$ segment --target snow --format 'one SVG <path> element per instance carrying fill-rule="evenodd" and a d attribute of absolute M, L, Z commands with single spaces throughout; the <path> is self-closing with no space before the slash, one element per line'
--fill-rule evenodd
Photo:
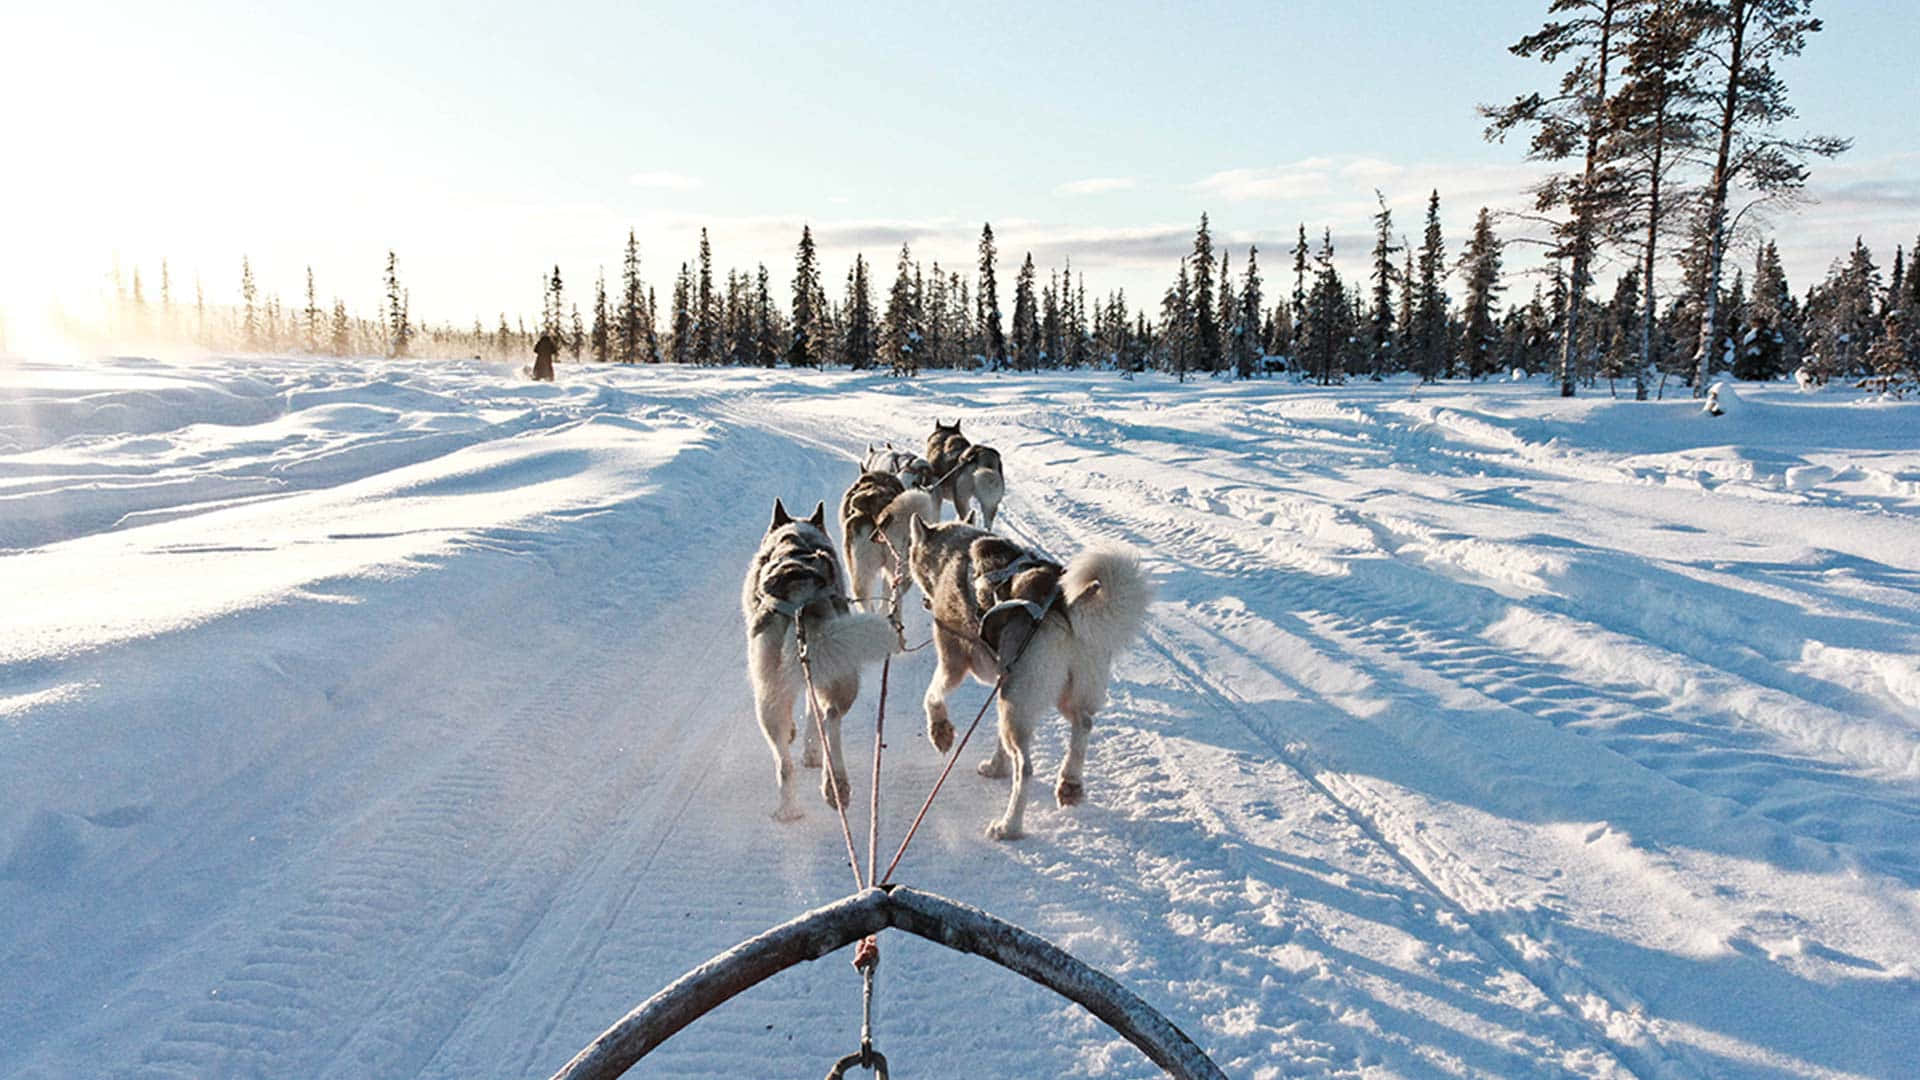
<path fill-rule="evenodd" d="M 904 861 L 900 880 L 1023 924 L 1119 979 L 1240 1076 L 1902 1077 L 1920 1052 L 1920 405 L 1743 383 L 1712 418 L 1693 400 L 1560 399 L 1533 383 L 1298 385 L 1085 374 L 920 376 L 565 366 L 551 385 L 479 361 L 131 358 L 0 361 L 0 999 L 0 1076 L 544 1077 L 640 1000 L 723 948 L 850 890 L 838 823 L 815 801 L 802 823 L 775 824 L 773 772 L 751 714 L 735 591 L 775 495 L 801 507 L 839 498 L 868 442 L 917 446 L 939 416 L 1001 450 L 1008 468 L 1002 530 L 1060 556 L 1109 540 L 1140 549 L 1160 589 L 1145 638 L 1116 665 L 1112 703 L 1096 722 L 1084 806 L 1032 805 L 1027 840 L 1001 845 L 981 835 L 1005 791 L 960 768 Z M 901 1075 L 1150 1077 L 1153 1066 L 1086 1013 L 993 966 L 895 933 L 884 937 L 875 1040 Z M 649 1076 L 813 1076 L 858 1044 L 859 980 L 837 959 L 788 971 L 701 1020 L 646 1060 Z M 919 733 L 931 651 L 903 656 L 892 670 L 881 845 L 889 851 L 942 763 Z M 847 725 L 863 837 L 875 678 Z M 1045 771 L 1065 744 L 1056 720 L 1038 738 Z M 986 697 L 970 683 L 953 704 L 963 718 Z M 909 604 L 909 640 L 925 640 L 925 613 Z"/>

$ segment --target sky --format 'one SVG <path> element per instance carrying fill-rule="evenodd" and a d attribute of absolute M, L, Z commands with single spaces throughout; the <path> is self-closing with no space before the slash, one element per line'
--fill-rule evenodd
<path fill-rule="evenodd" d="M 1515 207 L 1538 170 L 1516 144 L 1486 143 L 1475 107 L 1550 86 L 1552 71 L 1505 50 L 1546 18 L 1545 3 L 847 4 L 438 4 L 344 0 L 323 5 L 110 1 L 0 14 L 12 47 L 0 73 L 20 166 L 0 170 L 0 305 L 16 326 L 53 296 L 73 307 L 102 292 L 116 263 L 154 295 L 163 257 L 178 300 L 200 280 L 210 303 L 235 300 L 244 253 L 264 291 L 297 301 L 311 265 L 322 303 L 375 312 L 388 249 L 396 252 L 415 318 L 460 324 L 539 311 L 542 273 L 557 265 L 584 308 L 599 269 L 616 274 L 627 229 L 640 239 L 644 274 L 662 298 L 706 226 L 720 269 L 766 263 L 784 305 L 800 224 L 811 224 L 833 290 L 857 251 L 873 262 L 883 291 L 903 241 L 922 261 L 972 271 L 981 222 L 994 223 L 1006 286 L 1029 250 L 1043 274 L 1070 258 L 1093 295 L 1124 287 L 1134 302 L 1157 303 L 1203 212 L 1238 267 L 1256 242 L 1270 288 L 1284 273 L 1297 226 L 1331 231 L 1346 272 L 1359 272 L 1378 189 L 1403 233 L 1418 242 L 1428 190 L 1439 189 L 1449 253 L 1460 251 L 1478 206 Z M 1800 114 L 1790 129 L 1852 136 L 1852 151 L 1815 169 L 1811 204 L 1772 222 L 1793 287 L 1804 291 L 1860 234 L 1884 266 L 1920 232 L 1920 67 L 1912 63 L 1913 17 L 1901 4 L 1836 0 L 1815 5 L 1828 27 L 1782 69 Z"/>

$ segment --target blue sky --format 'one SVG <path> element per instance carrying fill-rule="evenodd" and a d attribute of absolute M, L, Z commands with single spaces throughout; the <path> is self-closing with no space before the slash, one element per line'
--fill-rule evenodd
<path fill-rule="evenodd" d="M 322 296 L 372 310 L 387 248 L 398 250 L 417 315 L 460 322 L 537 309 L 540 270 L 557 263 L 583 299 L 599 266 L 615 267 L 626 228 L 638 230 L 648 278 L 663 295 L 706 224 L 721 267 L 767 262 L 783 293 L 800 222 L 812 222 L 834 284 L 858 250 L 889 274 L 903 238 L 924 259 L 970 267 L 981 221 L 995 222 L 1008 280 L 1025 250 L 1044 268 L 1070 256 L 1094 293 L 1125 286 L 1136 302 L 1157 297 L 1202 210 L 1231 250 L 1259 241 L 1269 282 L 1278 278 L 1297 223 L 1332 229 L 1344 256 L 1359 259 L 1377 186 L 1408 236 L 1417 236 L 1428 188 L 1440 188 L 1450 248 L 1457 251 L 1478 205 L 1513 205 L 1530 174 L 1519 147 L 1484 143 L 1473 107 L 1546 85 L 1548 70 L 1504 51 L 1545 17 L 1545 3 L 927 4 L 846 5 L 434 4 L 347 2 L 318 5 L 215 3 L 50 5 L 5 19 L 31 49 L 0 69 L 0 92 L 25 103 L 23 160 L 41 164 L 0 178 L 14 243 L 0 287 L 15 300 L 35 289 L 96 290 L 115 255 L 152 279 L 164 255 L 182 292 L 198 271 L 212 299 L 231 299 L 244 251 L 266 289 L 293 297 L 312 263 Z M 1910 13 L 1894 3 L 1819 3 L 1829 28 L 1784 69 L 1806 130 L 1852 135 L 1854 151 L 1814 174 L 1820 203 L 1776 223 L 1793 285 L 1802 290 L 1861 232 L 1884 262 L 1920 230 L 1920 136 L 1909 111 L 1920 95 Z"/>

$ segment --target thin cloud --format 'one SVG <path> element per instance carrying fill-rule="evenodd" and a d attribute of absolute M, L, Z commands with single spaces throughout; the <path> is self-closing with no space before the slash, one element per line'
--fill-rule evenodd
<path fill-rule="evenodd" d="M 697 177 L 669 170 L 641 171 L 629 176 L 629 183 L 637 187 L 661 190 L 688 191 L 702 187 L 702 181 Z"/>
<path fill-rule="evenodd" d="M 1137 189 L 1138 183 L 1134 178 L 1124 177 L 1093 177 L 1063 183 L 1053 188 L 1053 195 L 1060 196 L 1090 195 Z"/>

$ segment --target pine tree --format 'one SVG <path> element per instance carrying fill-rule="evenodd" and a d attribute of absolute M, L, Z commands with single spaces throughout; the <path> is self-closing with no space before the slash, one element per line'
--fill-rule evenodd
<path fill-rule="evenodd" d="M 1694 360 L 1694 396 L 1704 396 L 1715 360 L 1721 322 L 1718 300 L 1722 264 L 1734 223 L 1727 202 L 1736 185 L 1767 199 L 1791 195 L 1805 185 L 1808 155 L 1832 157 L 1848 149 L 1851 140 L 1830 136 L 1786 138 L 1775 134 L 1776 126 L 1794 114 L 1786 98 L 1786 84 L 1773 72 L 1774 59 L 1800 55 L 1808 35 L 1821 29 L 1820 21 L 1810 16 L 1811 0 L 1703 0 L 1702 11 L 1708 23 L 1700 51 L 1725 77 L 1717 89 L 1718 113 L 1710 122 L 1717 143 L 1702 216 L 1706 238 L 1706 284 Z"/>
<path fill-rule="evenodd" d="M 1609 79 L 1618 60 L 1626 0 L 1553 0 L 1550 10 L 1557 15 L 1577 11 L 1576 17 L 1553 21 L 1509 48 L 1514 55 L 1553 63 L 1569 53 L 1574 61 L 1560 82 L 1558 95 L 1548 98 L 1533 92 L 1504 107 L 1483 106 L 1480 111 L 1490 122 L 1485 137 L 1501 142 L 1514 127 L 1534 128 L 1528 156 L 1534 160 L 1563 161 L 1579 156 L 1583 164 L 1580 174 L 1556 174 L 1535 188 L 1536 206 L 1544 214 L 1563 209 L 1566 215 L 1553 223 L 1557 243 L 1551 254 L 1571 261 L 1568 314 L 1563 329 L 1560 396 L 1574 396 L 1579 313 L 1590 279 L 1590 266 L 1596 246 L 1598 222 L 1607 203 L 1620 195 L 1604 139 L 1609 129 Z"/>
<path fill-rule="evenodd" d="M 1195 237 L 1192 261 L 1192 311 L 1194 322 L 1194 365 L 1197 369 L 1212 372 L 1219 370 L 1221 358 L 1220 330 L 1214 305 L 1214 272 L 1212 244 L 1207 214 L 1203 213 Z"/>
<path fill-rule="evenodd" d="M 1040 345 L 1039 361 L 1042 366 L 1057 367 L 1063 344 L 1062 321 L 1058 298 L 1059 288 L 1058 274 L 1053 274 L 1050 279 L 1049 285 L 1042 290 Z"/>
<path fill-rule="evenodd" d="M 1814 363 L 1822 379 L 1837 375 L 1854 376 L 1864 372 L 1866 353 L 1878 330 L 1874 316 L 1881 278 L 1867 246 L 1858 237 L 1854 248 L 1844 260 L 1836 260 L 1826 280 L 1811 295 L 1807 312 Z"/>
<path fill-rule="evenodd" d="M 1502 245 L 1493 232 L 1489 210 L 1484 207 L 1479 211 L 1473 233 L 1460 265 L 1467 287 L 1463 317 L 1465 325 L 1458 366 L 1469 378 L 1478 379 L 1498 371 L 1500 356 L 1498 339 L 1499 327 L 1493 316 L 1495 298 L 1504 289 L 1500 282 Z"/>
<path fill-rule="evenodd" d="M 590 332 L 592 356 L 595 363 L 608 363 L 612 355 L 608 299 L 603 266 L 597 276 L 592 325 Z"/>
<path fill-rule="evenodd" d="M 1793 369 L 1799 362 L 1798 330 L 1799 314 L 1796 301 L 1787 282 L 1775 245 L 1770 241 L 1757 252 L 1753 295 L 1749 308 L 1746 333 L 1741 337 L 1734 368 L 1736 379 L 1772 380 Z"/>
<path fill-rule="evenodd" d="M 1636 400 L 1646 400 L 1655 364 L 1658 248 L 1674 208 L 1685 202 L 1670 191 L 1669 173 L 1695 155 L 1700 133 L 1700 111 L 1706 99 L 1699 82 L 1700 67 L 1692 60 L 1705 26 L 1699 5 L 1683 0 L 1640 0 L 1631 15 L 1631 31 L 1624 48 L 1623 83 L 1611 106 L 1613 156 L 1623 162 L 1620 182 L 1630 195 L 1610 202 L 1605 228 L 1611 233 L 1636 236 L 1641 249 L 1638 280 L 1641 288 L 1637 358 L 1632 365 Z"/>
<path fill-rule="evenodd" d="M 586 332 L 578 305 L 574 303 L 571 308 L 570 331 L 567 342 L 568 350 L 576 363 L 580 360 L 586 341 Z"/>
<path fill-rule="evenodd" d="M 977 292 L 977 320 L 982 338 L 980 350 L 986 365 L 992 370 L 1004 368 L 1007 362 L 1007 343 L 1002 327 L 1002 315 L 998 300 L 995 270 L 996 249 L 990 223 L 985 223 L 979 244 L 979 282 Z"/>

